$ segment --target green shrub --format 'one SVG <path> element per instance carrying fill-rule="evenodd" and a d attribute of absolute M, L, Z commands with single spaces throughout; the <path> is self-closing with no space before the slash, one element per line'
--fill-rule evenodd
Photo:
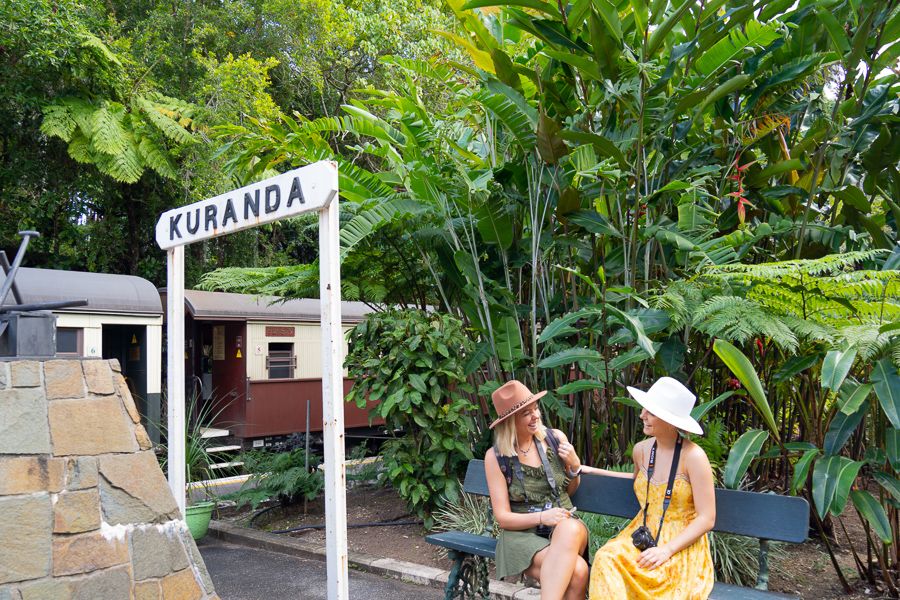
<path fill-rule="evenodd" d="M 464 364 L 473 347 L 459 320 L 449 315 L 412 310 L 374 313 L 352 331 L 347 364 L 350 377 L 356 381 L 347 398 L 361 407 L 372 401 L 378 402 L 371 411 L 371 417 L 382 417 L 388 431 L 401 433 L 384 444 L 381 451 L 385 479 L 393 485 L 412 511 L 424 520 L 426 528 L 431 528 L 433 511 L 459 499 L 459 478 L 463 475 L 477 437 L 471 413 L 475 408 L 463 393 L 472 392 L 464 377 Z"/>
<path fill-rule="evenodd" d="M 717 580 L 732 584 L 752 587 L 755 585 L 758 571 L 758 563 L 759 541 L 754 538 L 726 533 L 710 532 L 710 544 Z M 783 558 L 786 554 L 782 543 L 769 542 L 769 564 L 772 565 L 777 560 Z"/>
<path fill-rule="evenodd" d="M 302 500 L 314 500 L 324 487 L 324 475 L 317 467 L 321 462 L 317 456 L 310 454 L 309 470 L 305 465 L 305 451 L 301 448 L 286 452 L 276 453 L 261 451 L 245 453 L 241 458 L 245 465 L 245 469 L 253 474 L 237 492 L 227 496 L 237 502 L 238 507 L 248 504 L 255 510 L 260 503 L 270 499 L 277 500 L 284 506 L 296 503 Z"/>
<path fill-rule="evenodd" d="M 490 529 L 490 535 L 496 537 L 500 531 L 496 523 L 491 517 L 490 510 L 490 501 L 488 497 L 480 496 L 462 492 L 456 500 L 447 502 L 441 509 L 435 511 L 433 515 L 434 521 L 434 529 L 438 531 L 462 531 L 480 535 L 485 535 L 485 529 Z"/>

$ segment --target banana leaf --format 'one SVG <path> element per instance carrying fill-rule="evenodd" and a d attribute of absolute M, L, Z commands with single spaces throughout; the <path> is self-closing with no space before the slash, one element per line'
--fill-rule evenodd
<path fill-rule="evenodd" d="M 775 439 L 780 440 L 779 432 L 770 406 L 766 398 L 764 390 L 757 374 L 749 360 L 740 350 L 724 340 L 719 339 L 714 342 L 714 351 L 741 382 L 750 394 L 754 406 L 764 419 Z"/>
<path fill-rule="evenodd" d="M 748 469 L 752 460 L 758 456 L 768 436 L 765 430 L 751 429 L 740 436 L 729 453 L 723 472 L 723 482 L 725 487 L 736 490 Z"/>

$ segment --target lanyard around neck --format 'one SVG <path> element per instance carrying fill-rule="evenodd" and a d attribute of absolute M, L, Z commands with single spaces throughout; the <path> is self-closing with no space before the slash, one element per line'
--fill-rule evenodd
<path fill-rule="evenodd" d="M 683 443 L 683 438 L 679 435 L 677 438 L 664 499 L 663 504 L 663 508 L 654 542 L 658 543 L 660 537 L 665 515 L 671 501 L 674 483 Z M 647 511 L 649 507 L 649 497 L 650 481 L 654 473 L 657 444 L 655 440 L 650 452 L 647 474 L 647 489 L 645 501 L 643 520 L 643 525 L 646 526 L 647 518 Z"/>

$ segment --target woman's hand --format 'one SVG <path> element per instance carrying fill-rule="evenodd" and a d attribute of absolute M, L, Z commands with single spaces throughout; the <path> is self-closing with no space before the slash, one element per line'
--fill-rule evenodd
<path fill-rule="evenodd" d="M 573 472 L 581 467 L 581 462 L 575 451 L 574 446 L 566 440 L 560 442 L 557 453 L 559 457 L 567 467 L 569 472 Z"/>
<path fill-rule="evenodd" d="M 564 508 L 554 507 L 540 512 L 540 519 L 539 523 L 542 525 L 555 526 L 563 520 L 571 517 L 570 512 Z"/>
<path fill-rule="evenodd" d="M 665 546 L 658 546 L 656 547 L 648 548 L 641 553 L 637 561 L 639 567 L 652 570 L 660 566 L 666 562 L 671 558 L 673 553 Z"/>

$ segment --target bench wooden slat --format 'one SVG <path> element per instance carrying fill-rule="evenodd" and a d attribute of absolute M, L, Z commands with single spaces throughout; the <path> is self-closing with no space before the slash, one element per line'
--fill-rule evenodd
<path fill-rule="evenodd" d="M 497 541 L 496 539 L 465 532 L 457 531 L 448 531 L 429 535 L 425 538 L 428 543 L 452 550 L 456 550 L 467 554 L 471 554 L 494 559 Z"/>
<path fill-rule="evenodd" d="M 756 538 L 795 543 L 806 541 L 809 524 L 809 505 L 804 498 L 715 488 L 717 515 L 714 531 L 750 536 Z M 572 499 L 580 511 L 590 512 L 626 518 L 633 518 L 641 510 L 633 491 L 633 480 L 602 475 L 584 474 L 579 488 Z M 464 488 L 468 493 L 485 496 L 489 495 L 484 468 L 484 460 L 469 461 Z"/>
<path fill-rule="evenodd" d="M 790 595 L 744 587 L 718 582 L 716 582 L 708 600 L 769 600 L 782 598 L 796 600 L 798 597 L 794 595 Z"/>

